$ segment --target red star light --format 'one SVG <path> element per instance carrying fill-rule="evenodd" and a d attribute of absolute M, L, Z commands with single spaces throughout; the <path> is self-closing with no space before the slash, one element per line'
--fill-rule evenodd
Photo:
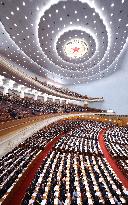
<path fill-rule="evenodd" d="M 74 52 L 72 53 L 79 52 L 79 49 L 81 48 L 74 47 L 76 48 L 72 48 Z"/>

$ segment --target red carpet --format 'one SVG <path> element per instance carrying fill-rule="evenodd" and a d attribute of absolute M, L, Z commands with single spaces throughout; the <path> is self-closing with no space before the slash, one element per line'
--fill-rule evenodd
<path fill-rule="evenodd" d="M 98 138 L 101 149 L 105 157 L 112 168 L 116 174 L 117 176 L 120 180 L 124 186 L 124 187 L 128 188 L 128 180 L 123 174 L 119 168 L 117 164 L 115 159 L 113 159 L 106 147 L 104 139 L 104 134 L 106 130 L 107 129 L 103 129 L 100 133 Z"/>
<path fill-rule="evenodd" d="M 45 148 L 36 158 L 27 169 L 20 179 L 16 184 L 14 187 L 3 202 L 2 205 L 20 205 L 23 198 L 27 189 L 31 183 L 34 178 L 35 174 L 37 170 L 40 166 L 42 162 L 55 144 L 60 138 L 65 133 L 61 133 L 59 136 L 55 137 L 52 141 L 47 144 Z"/>

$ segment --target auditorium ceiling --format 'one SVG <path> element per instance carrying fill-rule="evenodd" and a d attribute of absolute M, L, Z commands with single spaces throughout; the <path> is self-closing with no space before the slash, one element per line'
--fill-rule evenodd
<path fill-rule="evenodd" d="M 118 69 L 118 62 L 128 43 L 127 39 L 128 35 L 128 0 L 122 0 L 66 0 L 62 1 L 58 0 L 11 0 L 0 0 L 0 18 L 1 22 L 0 27 L 1 31 L 0 36 L 1 41 L 0 48 L 0 55 L 10 62 L 20 71 L 33 74 L 41 79 L 48 79 L 63 84 L 74 84 L 90 82 L 96 80 L 102 79 L 102 78 L 112 74 Z"/>

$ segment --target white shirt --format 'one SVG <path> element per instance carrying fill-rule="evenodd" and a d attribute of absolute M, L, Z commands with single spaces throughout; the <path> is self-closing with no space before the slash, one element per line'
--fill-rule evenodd
<path fill-rule="evenodd" d="M 44 199 L 43 201 L 42 199 L 41 205 L 45 205 L 46 203 L 46 199 Z"/>

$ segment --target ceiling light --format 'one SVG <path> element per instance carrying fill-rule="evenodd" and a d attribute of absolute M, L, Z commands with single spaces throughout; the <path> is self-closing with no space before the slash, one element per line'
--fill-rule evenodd
<path fill-rule="evenodd" d="M 111 7 L 114 7 L 114 3 L 113 4 L 112 2 Z"/>
<path fill-rule="evenodd" d="M 25 2 L 23 0 L 23 6 L 25 6 Z"/>
<path fill-rule="evenodd" d="M 14 15 L 14 13 L 15 12 L 11 11 L 11 15 Z"/>

